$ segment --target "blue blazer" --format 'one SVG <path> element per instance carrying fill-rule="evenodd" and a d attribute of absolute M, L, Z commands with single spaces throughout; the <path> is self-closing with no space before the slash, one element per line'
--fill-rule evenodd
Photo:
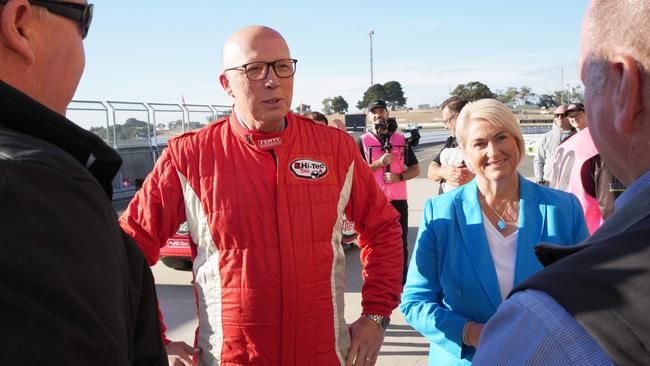
<path fill-rule="evenodd" d="M 462 333 L 465 322 L 469 320 L 479 323 L 487 322 L 502 301 L 496 271 L 484 229 L 482 212 L 479 204 L 477 183 L 475 179 L 465 185 L 427 201 L 412 256 L 400 307 L 408 323 L 430 340 L 429 365 L 469 365 L 476 349 L 462 345 Z M 519 176 L 520 188 L 519 225 L 514 280 L 515 286 L 542 268 L 534 253 L 534 246 L 541 241 L 563 245 L 572 245 L 580 242 L 589 235 L 581 207 L 576 197 L 568 193 L 538 185 Z"/>

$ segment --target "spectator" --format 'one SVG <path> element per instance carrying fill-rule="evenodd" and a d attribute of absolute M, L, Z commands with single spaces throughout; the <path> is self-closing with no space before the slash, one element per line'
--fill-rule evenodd
<path fill-rule="evenodd" d="M 455 129 L 457 118 L 463 107 L 467 104 L 466 100 L 456 97 L 451 97 L 441 104 L 443 122 L 446 128 L 450 131 L 450 135 L 445 142 L 444 146 L 430 164 L 427 173 L 429 179 L 440 183 L 439 193 L 443 193 L 449 191 L 469 182 L 474 176 L 474 173 L 466 166 L 462 152 L 457 143 Z"/>
<path fill-rule="evenodd" d="M 418 176 L 420 172 L 418 161 L 412 149 L 408 144 L 403 134 L 396 132 L 397 124 L 394 119 L 389 119 L 389 113 L 385 101 L 377 100 L 369 104 L 367 117 L 374 125 L 374 132 L 368 132 L 361 136 L 358 142 L 361 154 L 370 167 L 374 174 L 375 180 L 390 202 L 400 215 L 400 222 L 402 230 L 403 258 L 403 284 L 406 279 L 408 255 L 408 244 L 407 240 L 408 228 L 408 210 L 406 181 Z"/>
<path fill-rule="evenodd" d="M 167 365 L 156 309 L 153 277 L 144 257 L 130 238 L 120 230 L 112 204 L 112 181 L 121 166 L 120 156 L 97 136 L 79 127 L 64 117 L 82 74 L 85 62 L 83 41 L 90 27 L 93 5 L 78 0 L 70 3 L 47 1 L 1 0 L 0 5 L 0 151 L 0 289 L 0 338 L 2 345 L 0 365 L 94 365 L 98 366 Z"/>
<path fill-rule="evenodd" d="M 483 327 L 512 288 L 543 267 L 535 257 L 533 247 L 541 239 L 564 245 L 577 243 L 587 237 L 587 229 L 577 199 L 569 194 L 534 184 L 518 174 L 516 170 L 524 155 L 524 141 L 517 119 L 504 104 L 493 99 L 485 99 L 467 104 L 459 115 L 456 129 L 459 146 L 464 150 L 467 161 L 477 174 L 475 179 L 452 192 L 429 199 L 425 206 L 423 219 L 417 238 L 400 308 L 409 323 L 430 341 L 429 365 L 469 365 L 482 337 Z"/>
<path fill-rule="evenodd" d="M 552 172 L 553 168 L 551 159 L 555 156 L 556 149 L 560 144 L 575 132 L 568 120 L 567 115 L 567 105 L 562 105 L 557 107 L 554 113 L 554 124 L 551 130 L 543 135 L 537 142 L 537 151 L 535 156 L 533 165 L 536 183 L 548 186 L 552 176 Z"/>
<path fill-rule="evenodd" d="M 334 119 L 333 122 L 333 126 L 343 130 L 346 131 L 347 129 L 345 124 L 342 120 L 338 119 Z"/>
<path fill-rule="evenodd" d="M 171 139 L 152 172 L 121 218 L 121 224 L 137 242 L 152 266 L 167 238 L 185 221 L 195 244 L 193 262 L 199 325 L 196 343 L 200 350 L 199 365 L 374 365 L 391 312 L 399 303 L 401 264 L 398 216 L 373 182 L 373 176 L 361 160 L 353 140 L 346 132 L 321 126 L 302 116 L 290 113 L 296 60 L 292 59 L 285 39 L 277 31 L 260 25 L 240 29 L 227 40 L 222 52 L 221 86 L 234 100 L 233 114 L 202 129 Z M 348 327 L 344 317 L 345 254 L 340 245 L 342 218 L 347 206 L 348 217 L 357 222 L 363 267 L 362 315 Z M 190 358 L 199 352 L 183 342 L 166 340 L 171 362 L 190 364 Z"/>
<path fill-rule="evenodd" d="M 591 2 L 586 12 L 582 34 L 579 68 L 584 85 L 587 122 L 594 142 L 606 165 L 629 188 L 617 199 L 615 213 L 582 245 L 564 250 L 547 246 L 537 247 L 538 255 L 548 266 L 514 290 L 485 328 L 485 338 L 475 358 L 477 365 L 650 365 L 650 318 L 648 312 L 650 285 L 650 156 L 650 87 L 650 1 L 616 0 L 597 0 Z"/>
<path fill-rule="evenodd" d="M 313 111 L 305 114 L 305 116 L 311 119 L 315 122 L 326 126 L 328 125 L 328 121 L 327 117 L 323 114 L 319 112 L 315 111 Z"/>
<path fill-rule="evenodd" d="M 590 233 L 593 233 L 614 210 L 614 202 L 624 189 L 621 183 L 613 176 L 600 157 L 589 132 L 584 114 L 584 106 L 581 102 L 568 105 L 567 116 L 571 124 L 578 132 L 563 142 L 556 151 L 553 167 L 553 177 L 550 184 L 552 188 L 560 189 L 574 194 L 580 201 Z"/>

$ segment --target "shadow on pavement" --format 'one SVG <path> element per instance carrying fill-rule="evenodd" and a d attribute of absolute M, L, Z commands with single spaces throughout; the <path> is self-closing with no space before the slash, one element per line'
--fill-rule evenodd
<path fill-rule="evenodd" d="M 360 292 L 363 284 L 363 280 L 361 276 L 361 272 L 362 268 L 360 260 L 360 249 L 357 247 L 353 247 L 346 250 L 346 280 L 345 293 L 356 293 Z M 409 227 L 407 239 L 409 251 L 409 261 L 412 254 L 415 240 L 418 231 L 418 227 Z"/>

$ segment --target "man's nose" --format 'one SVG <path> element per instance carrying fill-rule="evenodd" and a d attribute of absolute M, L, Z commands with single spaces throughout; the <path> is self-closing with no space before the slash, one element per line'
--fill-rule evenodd
<path fill-rule="evenodd" d="M 279 78 L 275 72 L 274 68 L 269 66 L 269 69 L 267 75 L 265 79 L 265 87 L 273 89 L 279 87 Z"/>

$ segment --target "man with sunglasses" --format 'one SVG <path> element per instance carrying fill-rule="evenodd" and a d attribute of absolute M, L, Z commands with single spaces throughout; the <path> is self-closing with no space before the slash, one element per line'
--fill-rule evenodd
<path fill-rule="evenodd" d="M 0 355 L 1 365 L 168 365 L 160 333 L 153 277 L 144 257 L 132 240 L 120 228 L 111 202 L 113 178 L 121 165 L 120 156 L 97 136 L 79 127 L 64 117 L 68 105 L 75 92 L 84 67 L 83 39 L 87 34 L 92 15 L 92 6 L 79 1 L 1 0 L 0 5 L 0 233 L 0 341 L 3 351 Z"/>
<path fill-rule="evenodd" d="M 533 164 L 534 172 L 537 183 L 548 186 L 552 176 L 553 165 L 552 163 L 556 150 L 560 144 L 575 132 L 568 120 L 567 115 L 567 105 L 561 105 L 554 111 L 554 120 L 552 129 L 540 137 L 537 143 L 537 150 Z"/>
<path fill-rule="evenodd" d="M 181 223 L 186 221 L 193 241 L 193 270 L 199 322 L 194 348 L 182 342 L 166 341 L 171 365 L 191 365 L 198 357 L 200 365 L 278 365 L 287 366 L 374 365 L 391 312 L 399 303 L 402 276 L 401 233 L 398 215 L 376 184 L 368 166 L 363 162 L 353 139 L 344 131 L 320 125 L 305 117 L 290 113 L 296 64 L 283 37 L 271 28 L 252 25 L 236 32 L 225 43 L 222 53 L 221 87 L 235 100 L 231 117 L 214 122 L 203 129 L 190 132 L 169 141 L 168 146 L 121 218 L 122 227 L 134 238 L 152 265 L 157 261 L 161 247 Z M 361 290 L 363 314 L 348 327 L 344 315 L 345 254 L 341 245 L 341 230 L 344 214 L 356 223 L 361 251 L 364 284 Z"/>

